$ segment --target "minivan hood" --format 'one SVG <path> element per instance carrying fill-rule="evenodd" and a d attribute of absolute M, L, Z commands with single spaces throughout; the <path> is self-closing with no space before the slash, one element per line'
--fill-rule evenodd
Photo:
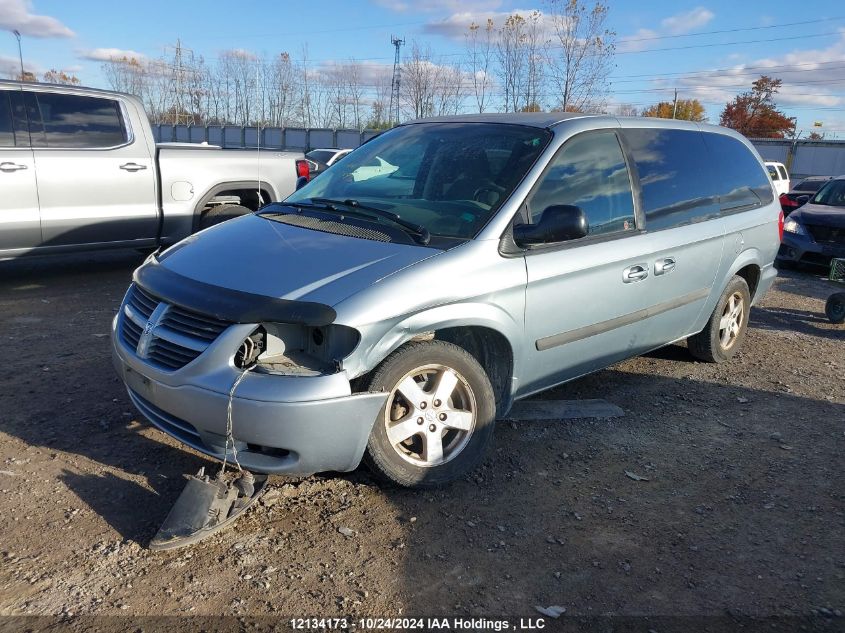
<path fill-rule="evenodd" d="M 807 203 L 789 215 L 789 218 L 804 224 L 816 225 L 841 228 L 845 228 L 845 208 L 826 205 L 822 205 Z"/>
<path fill-rule="evenodd" d="M 297 227 L 252 214 L 214 226 L 184 240 L 158 256 L 160 264 L 174 273 L 209 285 L 280 299 L 306 301 L 332 306 L 355 293 L 402 269 L 443 252 L 438 249 L 412 245 L 380 242 Z"/>

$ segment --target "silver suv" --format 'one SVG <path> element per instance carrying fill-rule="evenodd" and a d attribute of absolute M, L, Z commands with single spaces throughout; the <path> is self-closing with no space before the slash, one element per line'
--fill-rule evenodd
<path fill-rule="evenodd" d="M 376 473 L 403 486 L 434 486 L 464 475 L 480 461 L 491 441 L 495 419 L 507 413 L 513 401 L 684 338 L 693 356 L 716 363 L 735 355 L 746 332 L 750 308 L 771 286 L 783 220 L 766 169 L 749 142 L 724 128 L 682 122 L 551 113 L 465 116 L 416 121 L 382 133 L 286 199 L 247 216 L 206 230 L 149 259 L 137 271 L 113 327 L 115 364 L 136 407 L 157 427 L 199 451 L 219 459 L 236 451 L 241 465 L 260 472 L 290 474 L 353 470 L 363 458 Z"/>

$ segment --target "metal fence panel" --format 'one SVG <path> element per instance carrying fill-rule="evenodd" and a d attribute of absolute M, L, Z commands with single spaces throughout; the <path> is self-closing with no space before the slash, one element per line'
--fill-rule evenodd
<path fill-rule="evenodd" d="M 361 133 L 356 130 L 338 130 L 336 133 L 336 146 L 339 148 L 349 148 L 353 149 L 358 147 L 361 143 Z"/>
<path fill-rule="evenodd" d="M 335 147 L 334 133 L 333 130 L 323 129 L 311 129 L 310 131 L 309 148 L 330 148 Z"/>

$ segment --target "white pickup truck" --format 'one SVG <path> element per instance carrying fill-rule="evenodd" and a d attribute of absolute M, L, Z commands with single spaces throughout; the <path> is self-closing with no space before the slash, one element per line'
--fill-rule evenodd
<path fill-rule="evenodd" d="M 198 230 L 288 196 L 295 189 L 298 176 L 308 176 L 308 164 L 302 153 L 271 150 L 224 150 L 215 146 L 192 144 L 156 144 L 141 102 L 131 95 L 92 89 L 0 80 L 0 259 L 72 250 L 111 247 L 147 248 L 173 243 Z"/>

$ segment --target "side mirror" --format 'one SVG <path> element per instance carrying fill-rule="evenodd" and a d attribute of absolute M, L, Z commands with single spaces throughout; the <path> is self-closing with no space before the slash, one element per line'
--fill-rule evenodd
<path fill-rule="evenodd" d="M 810 201 L 810 196 L 808 195 L 801 195 L 796 198 L 796 202 L 797 202 L 799 206 L 801 206 L 805 204 Z"/>
<path fill-rule="evenodd" d="M 514 240 L 518 245 L 523 246 L 561 242 L 585 237 L 590 230 L 586 216 L 580 207 L 571 205 L 551 205 L 544 210 L 540 222 L 536 224 L 521 224 L 514 226 L 513 231 Z"/>
<path fill-rule="evenodd" d="M 301 176 L 296 179 L 295 189 L 298 190 L 305 186 L 309 181 L 309 178 L 305 176 Z"/>

